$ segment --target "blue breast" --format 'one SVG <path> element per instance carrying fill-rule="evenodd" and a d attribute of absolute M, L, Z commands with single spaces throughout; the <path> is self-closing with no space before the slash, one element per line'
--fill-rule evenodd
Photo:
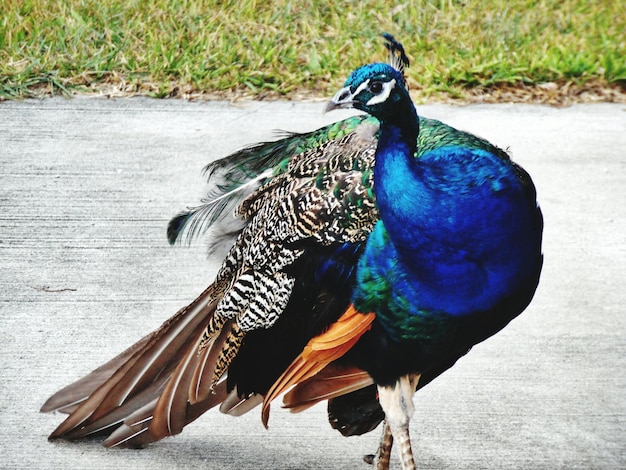
<path fill-rule="evenodd" d="M 361 311 L 375 311 L 384 322 L 384 316 L 465 316 L 489 309 L 514 292 L 536 271 L 537 255 L 540 251 L 540 230 L 537 236 L 535 203 L 529 201 L 511 162 L 484 150 L 452 146 L 441 147 L 426 153 L 420 159 L 408 158 L 406 150 L 391 138 L 386 145 L 379 142 L 375 172 L 375 191 L 381 220 L 370 237 L 358 267 L 354 302 Z"/>

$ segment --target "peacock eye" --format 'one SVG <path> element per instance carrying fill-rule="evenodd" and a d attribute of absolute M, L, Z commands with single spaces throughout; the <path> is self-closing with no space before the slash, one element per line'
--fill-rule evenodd
<path fill-rule="evenodd" d="M 372 93 L 376 94 L 380 93 L 383 89 L 383 85 L 381 82 L 377 81 L 374 82 L 373 81 L 369 87 L 369 88 Z"/>

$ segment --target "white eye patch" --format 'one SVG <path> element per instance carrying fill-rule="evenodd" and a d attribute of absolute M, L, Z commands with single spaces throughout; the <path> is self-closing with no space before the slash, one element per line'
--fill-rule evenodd
<path fill-rule="evenodd" d="M 367 80 L 360 84 L 356 89 L 352 95 L 352 96 L 356 97 L 357 96 L 364 90 L 368 87 L 370 80 L 371 79 L 367 79 Z"/>
<path fill-rule="evenodd" d="M 369 106 L 385 102 L 394 88 L 396 83 L 395 78 L 387 82 L 382 83 L 383 88 L 381 92 L 371 98 L 365 105 Z M 358 92 L 361 87 L 368 84 L 369 80 L 361 85 L 357 91 Z"/>

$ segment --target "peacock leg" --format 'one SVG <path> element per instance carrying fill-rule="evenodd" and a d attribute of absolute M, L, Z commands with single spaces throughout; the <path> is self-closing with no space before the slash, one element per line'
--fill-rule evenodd
<path fill-rule="evenodd" d="M 398 379 L 395 384 L 388 386 L 378 386 L 379 400 L 381 406 L 385 414 L 385 420 L 386 424 L 389 428 L 394 440 L 398 443 L 403 470 L 414 470 L 415 466 L 411 446 L 409 431 L 409 425 L 414 409 L 412 400 L 420 375 L 406 375 Z"/>
<path fill-rule="evenodd" d="M 390 462 L 391 451 L 393 444 L 393 436 L 389 425 L 385 419 L 383 426 L 383 432 L 379 446 L 377 454 L 377 459 L 376 470 L 389 470 Z"/>

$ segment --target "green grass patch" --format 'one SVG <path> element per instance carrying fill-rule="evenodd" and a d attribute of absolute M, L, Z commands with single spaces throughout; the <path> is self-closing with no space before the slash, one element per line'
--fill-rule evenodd
<path fill-rule="evenodd" d="M 411 87 L 422 99 L 467 98 L 477 94 L 509 89 L 528 90 L 555 89 L 541 84 L 556 84 L 557 91 L 623 87 L 626 82 L 626 8 L 616 0 L 523 0 L 407 1 L 395 4 L 385 0 L 254 1 L 170 0 L 4 0 L 0 5 L 0 99 L 28 97 L 54 93 L 91 92 L 136 93 L 160 97 L 180 95 L 272 97 L 330 96 L 356 66 L 375 60 L 386 60 L 380 33 L 386 30 L 403 43 L 413 63 L 408 73 Z"/>

